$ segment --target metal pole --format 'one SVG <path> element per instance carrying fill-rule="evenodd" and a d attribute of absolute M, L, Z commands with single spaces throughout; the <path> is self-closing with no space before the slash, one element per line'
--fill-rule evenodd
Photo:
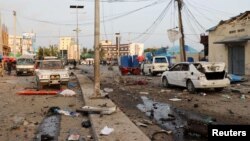
<path fill-rule="evenodd" d="M 3 54 L 3 40 L 2 40 L 2 22 L 1 22 L 1 13 L 0 13 L 0 55 L 2 55 L 2 56 L 5 55 Z M 0 11 L 1 12 L 1 11 Z"/>
<path fill-rule="evenodd" d="M 182 16 L 181 10 L 183 5 L 183 1 L 181 0 L 176 0 L 178 4 L 178 8 L 179 22 L 179 32 L 180 32 L 182 36 L 179 41 L 180 47 L 180 56 L 181 62 L 186 62 L 186 57 L 185 46 L 184 46 L 185 44 L 183 31 Z"/>
<path fill-rule="evenodd" d="M 94 37 L 95 35 L 94 42 L 95 51 L 94 64 L 94 97 L 98 97 L 102 96 L 100 94 L 100 53 L 99 55 L 100 51 L 100 0 L 95 0 L 95 22 Z"/>
<path fill-rule="evenodd" d="M 76 8 L 77 22 L 77 27 L 76 32 L 77 36 L 76 34 L 77 38 L 77 57 L 76 58 L 78 62 L 79 60 L 79 37 L 78 39 L 79 35 L 78 20 L 78 8 Z"/>
<path fill-rule="evenodd" d="M 13 53 L 15 58 L 16 56 L 16 11 L 13 11 L 14 21 L 14 38 L 13 42 L 14 46 L 13 47 Z"/>

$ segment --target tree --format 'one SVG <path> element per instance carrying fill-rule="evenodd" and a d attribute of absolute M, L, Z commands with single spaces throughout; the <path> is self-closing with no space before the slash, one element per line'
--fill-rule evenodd
<path fill-rule="evenodd" d="M 156 51 L 158 49 L 154 48 L 148 48 L 143 51 L 145 52 L 151 52 L 152 53 Z"/>

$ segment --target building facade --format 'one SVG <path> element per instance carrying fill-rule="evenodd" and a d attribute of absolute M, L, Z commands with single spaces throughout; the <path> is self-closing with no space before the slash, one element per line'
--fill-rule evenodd
<path fill-rule="evenodd" d="M 1 47 L 1 48 L 0 52 L 1 50 L 0 54 L 4 56 L 8 56 L 10 52 L 10 48 L 8 44 L 9 36 L 7 27 L 3 24 L 4 25 L 0 25 L 1 26 L 0 30 L 1 28 L 0 32 L 1 30 L 1 37 L 0 35 L 1 39 L 0 41 Z"/>
<path fill-rule="evenodd" d="M 228 72 L 233 74 L 242 75 L 250 75 L 250 41 L 249 43 L 250 37 L 250 11 L 246 11 L 246 12 L 225 21 L 221 21 L 218 25 L 208 30 L 209 32 L 209 61 L 215 61 L 224 62 L 226 63 Z"/>
<path fill-rule="evenodd" d="M 16 36 L 16 40 L 15 37 L 12 35 L 10 35 L 9 38 L 9 45 L 11 49 L 11 53 L 12 52 L 16 54 L 22 54 L 22 40 L 23 40 L 22 36 Z M 14 44 L 15 41 L 15 46 Z"/>
<path fill-rule="evenodd" d="M 28 33 L 23 33 L 22 36 L 22 43 L 21 50 L 21 54 L 29 53 L 33 53 L 36 52 L 35 41 L 36 43 L 36 37 L 35 33 L 30 32 L 32 33 L 30 33 L 26 32 Z"/>
<path fill-rule="evenodd" d="M 101 41 L 101 47 L 104 53 L 104 57 L 103 57 L 105 60 L 110 59 L 117 59 L 119 55 L 120 56 L 131 55 L 136 55 L 140 56 L 143 55 L 144 48 L 144 44 L 138 43 L 123 44 L 117 45 L 112 44 L 112 42 L 110 41 Z"/>
<path fill-rule="evenodd" d="M 60 38 L 59 47 L 59 51 L 61 55 L 62 58 L 69 59 L 73 59 L 77 60 L 78 59 L 80 55 L 80 51 L 78 49 L 77 51 L 77 46 L 75 42 L 74 38 L 70 37 L 62 37 Z"/>

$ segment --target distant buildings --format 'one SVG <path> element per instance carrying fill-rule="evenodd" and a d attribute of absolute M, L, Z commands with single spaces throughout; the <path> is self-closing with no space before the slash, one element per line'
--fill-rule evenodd
<path fill-rule="evenodd" d="M 78 52 L 77 47 L 77 45 L 74 39 L 75 38 L 69 37 L 62 37 L 60 38 L 59 47 L 59 51 L 62 58 L 69 59 L 73 59 L 77 60 L 80 55 L 80 52 Z"/>
<path fill-rule="evenodd" d="M 104 53 L 104 55 L 103 59 L 107 60 L 110 59 L 116 59 L 119 57 L 117 56 L 134 55 L 139 55 L 139 56 L 143 54 L 144 48 L 144 44 L 138 43 L 122 44 L 119 45 L 119 48 L 117 44 L 113 45 L 111 41 L 105 40 L 106 41 L 101 41 L 101 48 Z"/>
<path fill-rule="evenodd" d="M 249 43 L 250 37 L 250 11 L 246 11 L 246 12 L 240 14 L 240 15 L 233 17 L 230 19 L 225 21 L 221 21 L 219 24 L 212 28 L 208 30 L 209 32 L 209 61 L 217 61 L 226 62 L 227 66 L 227 69 L 229 73 L 241 75 L 250 75 L 250 41 Z"/>
<path fill-rule="evenodd" d="M 23 33 L 22 36 L 18 35 L 17 34 L 16 39 L 14 35 L 10 35 L 8 38 L 8 44 L 10 48 L 11 53 L 16 55 L 18 54 L 23 55 L 21 54 L 31 53 L 35 53 L 36 51 L 35 43 L 36 41 L 36 37 L 35 33 Z"/>
<path fill-rule="evenodd" d="M 0 55 L 3 55 L 4 56 L 9 54 L 10 52 L 10 48 L 8 44 L 8 36 L 9 36 L 7 27 L 3 24 L 2 26 L 0 21 L 0 33 L 1 31 L 0 35 L 1 33 L 0 38 L 1 38 L 0 41 Z"/>
<path fill-rule="evenodd" d="M 16 52 L 16 54 L 22 54 L 22 46 L 23 40 L 22 36 L 16 36 L 16 40 L 14 41 L 14 37 L 15 36 L 11 35 L 9 37 L 9 45 L 11 48 L 11 52 Z M 14 45 L 14 42 L 15 42 L 16 45 Z"/>

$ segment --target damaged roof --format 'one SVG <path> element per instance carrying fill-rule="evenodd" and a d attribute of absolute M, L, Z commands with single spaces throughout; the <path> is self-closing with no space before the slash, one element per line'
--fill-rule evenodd
<path fill-rule="evenodd" d="M 247 12 L 241 13 L 238 15 L 229 19 L 224 21 L 222 20 L 215 26 L 210 28 L 210 29 L 207 30 L 207 32 L 213 31 L 216 30 L 217 27 L 221 25 L 230 23 L 235 21 L 239 21 L 245 19 L 250 19 L 250 11 L 245 11 Z"/>

